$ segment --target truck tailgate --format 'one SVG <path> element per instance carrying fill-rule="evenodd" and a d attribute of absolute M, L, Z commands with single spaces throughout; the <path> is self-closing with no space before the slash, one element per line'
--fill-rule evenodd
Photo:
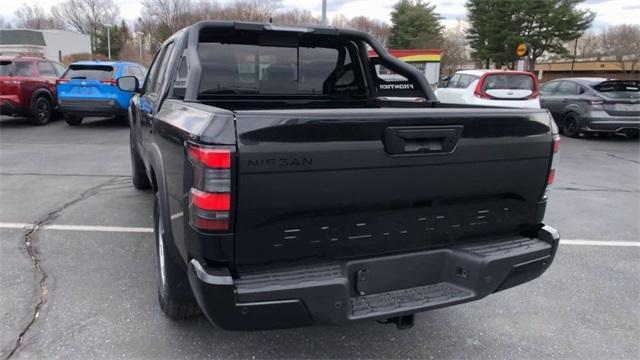
<path fill-rule="evenodd" d="M 538 204 L 544 192 L 552 149 L 551 120 L 545 110 L 503 109 L 353 109 L 237 111 L 238 163 L 236 210 L 236 265 L 240 267 L 315 259 L 322 261 L 379 255 L 445 246 L 518 233 L 537 223 Z"/>

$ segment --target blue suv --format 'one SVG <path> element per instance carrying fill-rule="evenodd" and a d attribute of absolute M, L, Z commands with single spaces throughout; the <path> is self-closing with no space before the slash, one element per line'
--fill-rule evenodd
<path fill-rule="evenodd" d="M 118 119 L 126 119 L 127 111 L 132 93 L 119 90 L 115 83 L 118 78 L 124 76 L 135 76 L 142 83 L 146 75 L 147 69 L 143 66 L 134 62 L 118 61 L 79 61 L 70 65 L 68 69 L 57 82 L 56 90 L 59 108 L 67 124 L 74 126 L 81 124 L 83 117 L 94 116 L 114 116 Z"/>

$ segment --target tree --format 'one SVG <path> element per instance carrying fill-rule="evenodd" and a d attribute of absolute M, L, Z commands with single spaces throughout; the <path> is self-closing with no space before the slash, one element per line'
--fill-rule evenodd
<path fill-rule="evenodd" d="M 191 0 L 143 0 L 141 15 L 136 25 L 136 30 L 141 31 L 150 41 L 150 47 L 153 52 L 170 36 L 177 31 L 195 22 L 206 19 L 252 21 L 267 22 L 270 18 L 279 17 L 284 21 L 303 20 L 312 20 L 311 14 L 303 11 L 288 16 L 276 13 L 281 7 L 281 0 L 237 0 L 220 4 L 214 0 L 202 0 L 195 2 Z"/>
<path fill-rule="evenodd" d="M 466 4 L 470 26 L 467 32 L 467 37 L 471 46 L 474 50 L 472 55 L 475 59 L 484 61 L 487 67 L 491 61 L 497 66 L 513 64 L 516 60 L 515 49 L 518 43 L 523 42 L 531 45 L 531 61 L 530 66 L 532 70 L 537 59 L 545 53 L 558 54 L 568 54 L 564 44 L 581 36 L 592 24 L 595 14 L 588 10 L 581 10 L 576 7 L 585 0 L 541 0 L 531 1 L 509 0 L 468 0 Z"/>
<path fill-rule="evenodd" d="M 84 34 L 90 35 L 92 51 L 95 51 L 97 40 L 96 38 L 99 30 L 106 25 L 115 24 L 117 18 L 119 14 L 119 8 L 113 0 L 66 0 L 57 8 L 52 8 L 52 14 L 59 18 L 65 19 L 66 22 L 72 29 Z"/>
<path fill-rule="evenodd" d="M 457 70 L 461 69 L 469 60 L 465 30 L 463 23 L 458 23 L 455 27 L 445 30 L 443 36 L 443 40 L 441 48 L 442 52 L 441 65 L 440 63 L 441 74 L 452 74 Z"/>
<path fill-rule="evenodd" d="M 146 18 L 149 18 L 157 22 L 159 26 L 165 25 L 171 34 L 188 25 L 188 21 L 192 6 L 191 0 L 144 0 L 142 4 L 143 4 L 142 12 Z"/>
<path fill-rule="evenodd" d="M 279 10 L 282 6 L 282 0 L 236 0 L 223 7 L 222 11 L 223 19 L 245 21 L 250 21 L 265 22 L 275 15 L 277 10 Z"/>
<path fill-rule="evenodd" d="M 390 33 L 388 42 L 389 47 L 401 49 L 420 47 L 435 47 L 439 46 L 442 40 L 442 35 L 443 27 L 440 21 L 440 16 L 435 13 L 435 6 L 421 0 L 399 0 L 393 7 L 391 15 L 392 27 Z"/>
<path fill-rule="evenodd" d="M 377 20 L 369 18 L 365 16 L 358 16 L 351 19 L 347 22 L 347 27 L 357 30 L 369 33 L 373 36 L 385 46 L 387 42 L 391 31 L 391 29 L 387 23 Z"/>
<path fill-rule="evenodd" d="M 292 25 L 318 25 L 321 23 L 321 19 L 318 17 L 313 15 L 309 10 L 291 9 L 291 10 L 279 12 L 273 16 L 273 22 L 276 23 Z"/>
<path fill-rule="evenodd" d="M 17 19 L 17 27 L 29 29 L 65 29 L 66 27 L 64 23 L 60 18 L 51 15 L 38 5 L 31 6 L 24 4 L 14 12 Z"/>
<path fill-rule="evenodd" d="M 624 71 L 631 70 L 635 70 L 637 65 L 640 61 L 640 25 L 622 24 L 623 25 L 611 26 L 603 30 L 601 34 L 602 48 L 605 55 L 614 57 L 620 64 Z M 632 65 L 628 68 L 626 67 L 627 61 Z"/>
<path fill-rule="evenodd" d="M 106 36 L 110 36 L 111 54 L 112 58 L 119 58 L 120 52 L 127 42 L 131 40 L 131 35 L 125 21 L 123 20 L 118 24 L 111 26 L 109 30 L 107 30 L 107 26 L 101 26 L 96 35 L 96 44 L 95 53 L 108 56 L 109 52 L 108 45 L 109 47 L 109 41 Z"/>
<path fill-rule="evenodd" d="M 349 20 L 345 15 L 341 14 L 337 14 L 332 18 L 331 23 L 332 26 L 342 28 L 346 28 L 348 25 Z"/>
<path fill-rule="evenodd" d="M 601 36 L 593 32 L 585 32 L 581 37 L 573 41 L 568 42 L 565 46 L 571 54 L 575 47 L 576 53 L 576 57 L 581 58 L 587 58 L 600 56 L 602 53 L 602 41 Z"/>
<path fill-rule="evenodd" d="M 6 21 L 2 15 L 0 15 L 0 29 L 9 29 L 11 28 L 11 24 L 7 21 Z"/>

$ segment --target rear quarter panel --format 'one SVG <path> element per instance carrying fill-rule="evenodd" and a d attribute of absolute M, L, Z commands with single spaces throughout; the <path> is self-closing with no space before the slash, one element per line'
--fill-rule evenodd
<path fill-rule="evenodd" d="M 170 219 L 164 226 L 173 238 L 181 256 L 186 264 L 190 254 L 207 254 L 209 259 L 223 262 L 233 259 L 233 234 L 209 235 L 196 232 L 188 223 L 188 194 L 192 185 L 193 168 L 187 158 L 185 144 L 189 141 L 210 144 L 235 146 L 235 129 L 233 115 L 230 111 L 198 104 L 188 104 L 178 100 L 166 99 L 153 119 L 151 141 L 145 145 L 146 160 L 156 176 L 161 195 L 161 209 L 165 219 Z"/>

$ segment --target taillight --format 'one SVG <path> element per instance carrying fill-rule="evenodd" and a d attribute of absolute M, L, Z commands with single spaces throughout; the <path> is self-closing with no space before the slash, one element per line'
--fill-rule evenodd
<path fill-rule="evenodd" d="M 230 229 L 231 197 L 231 150 L 227 148 L 214 147 L 188 144 L 187 149 L 188 156 L 193 166 L 194 172 L 193 186 L 190 190 L 189 197 L 190 222 L 192 226 L 200 230 L 211 231 L 222 231 Z"/>
<path fill-rule="evenodd" d="M 534 99 L 538 98 L 539 94 L 538 87 L 538 83 L 537 78 L 533 75 L 531 75 L 531 77 L 533 81 L 533 85 L 532 94 L 527 97 L 527 99 Z"/>
<path fill-rule="evenodd" d="M 588 100 L 593 109 L 603 109 L 603 106 L 605 102 L 604 100 L 596 97 L 597 98 L 591 98 Z"/>
<path fill-rule="evenodd" d="M 106 80 L 102 80 L 101 83 L 109 85 L 114 85 L 116 84 L 116 80 L 114 79 L 110 79 Z"/>
<path fill-rule="evenodd" d="M 61 84 L 68 83 L 69 80 L 67 79 L 56 79 L 56 84 Z"/>
<path fill-rule="evenodd" d="M 482 88 L 484 83 L 485 78 L 487 77 L 485 73 L 478 81 L 474 90 L 474 96 L 485 99 L 493 99 L 493 97 L 483 92 Z"/>
<path fill-rule="evenodd" d="M 552 157 L 551 166 L 548 174 L 547 181 L 547 185 L 551 185 L 555 180 L 556 170 L 558 164 L 559 158 L 557 153 L 558 153 L 560 145 L 560 135 L 556 133 L 553 134 Z"/>
<path fill-rule="evenodd" d="M 596 98 L 593 98 L 589 100 L 589 101 L 591 105 L 602 105 L 604 104 L 604 100 Z"/>

